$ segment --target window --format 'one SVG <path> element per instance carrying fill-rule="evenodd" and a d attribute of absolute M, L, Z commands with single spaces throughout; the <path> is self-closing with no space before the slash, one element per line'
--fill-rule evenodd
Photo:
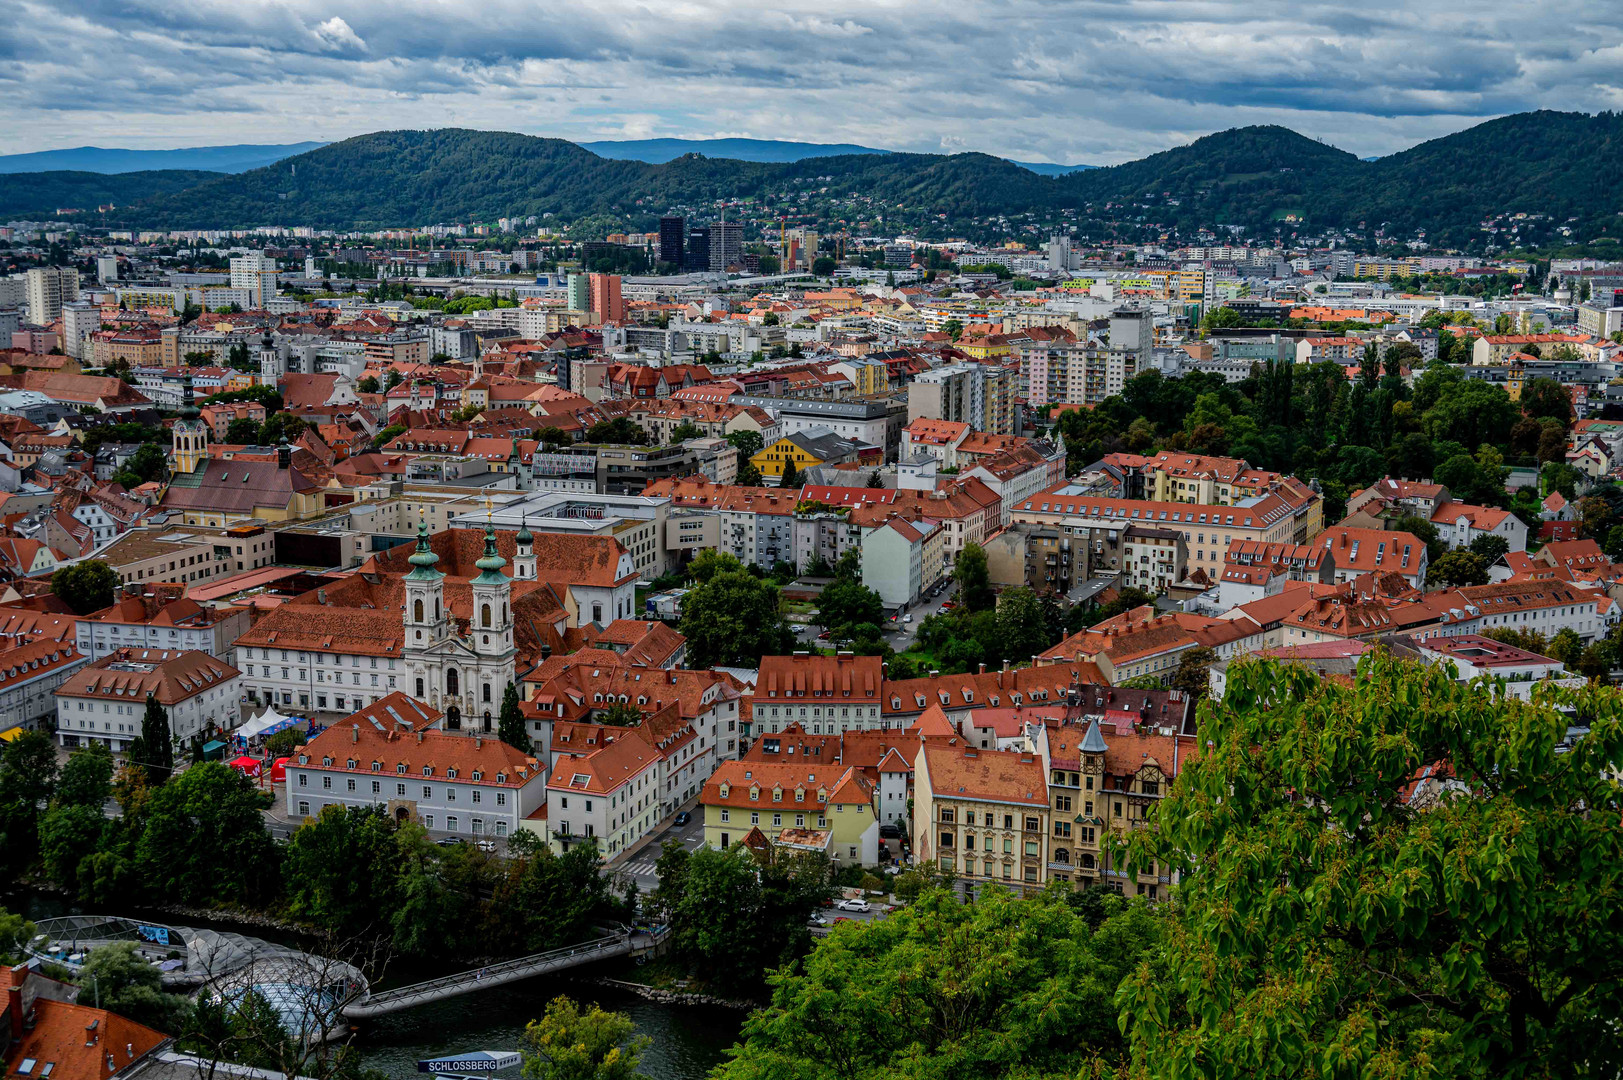
<path fill-rule="evenodd" d="M 309 817 L 309 803 L 306 801 L 300 801 L 298 804 L 298 812 L 301 817 Z"/>
<path fill-rule="evenodd" d="M 422 789 L 422 798 L 426 800 L 432 798 L 432 787 L 425 785 Z"/>

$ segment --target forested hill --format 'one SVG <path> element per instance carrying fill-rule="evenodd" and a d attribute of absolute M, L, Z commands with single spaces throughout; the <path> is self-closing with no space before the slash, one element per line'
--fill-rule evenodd
<path fill-rule="evenodd" d="M 165 187 L 104 221 L 152 227 L 242 227 L 282 223 L 334 228 L 393 226 L 551 214 L 563 221 L 597 213 L 645 223 L 672 205 L 700 206 L 718 199 L 759 199 L 764 209 L 790 206 L 826 220 L 871 220 L 879 215 L 903 228 L 925 221 L 954 223 L 997 215 L 1076 209 L 1083 221 L 1132 222 L 1150 226 L 1239 225 L 1255 232 L 1285 222 L 1388 229 L 1389 236 L 1425 228 L 1433 239 L 1461 245 L 1497 215 L 1545 215 L 1547 230 L 1567 223 L 1578 241 L 1623 233 L 1614 191 L 1623 173 L 1623 117 L 1538 111 L 1494 120 L 1380 160 L 1366 161 L 1281 127 L 1250 127 L 1215 133 L 1191 144 L 1121 165 L 1047 177 L 990 155 L 856 154 L 783 162 L 746 162 L 689 154 L 661 163 L 606 159 L 567 141 L 460 129 L 379 132 L 336 143 L 239 175 L 208 179 L 181 193 Z M 67 205 L 127 200 L 78 198 Z"/>
<path fill-rule="evenodd" d="M 152 170 L 113 174 L 79 171 L 54 171 L 27 173 L 0 174 L 0 221 L 19 218 L 51 218 L 59 210 L 79 210 L 94 212 L 97 207 L 110 204 L 121 209 L 139 200 L 193 188 L 222 174 L 204 171 L 182 170 Z"/>

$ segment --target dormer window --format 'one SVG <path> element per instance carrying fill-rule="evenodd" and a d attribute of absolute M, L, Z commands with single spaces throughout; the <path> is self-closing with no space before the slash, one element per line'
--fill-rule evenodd
<path fill-rule="evenodd" d="M 446 775 L 448 779 L 455 779 L 458 775 L 458 771 L 454 766 L 447 769 Z"/>
<path fill-rule="evenodd" d="M 719 796 L 724 799 L 729 797 L 730 786 L 725 782 L 720 785 Z"/>
<path fill-rule="evenodd" d="M 322 763 L 323 767 L 331 767 L 333 763 L 333 759 L 329 756 L 323 756 Z"/>
<path fill-rule="evenodd" d="M 426 765 L 422 767 L 422 776 L 428 777 L 433 775 L 433 770 L 432 766 Z"/>
<path fill-rule="evenodd" d="M 397 774 L 404 775 L 407 771 L 407 765 L 403 762 L 397 764 Z"/>

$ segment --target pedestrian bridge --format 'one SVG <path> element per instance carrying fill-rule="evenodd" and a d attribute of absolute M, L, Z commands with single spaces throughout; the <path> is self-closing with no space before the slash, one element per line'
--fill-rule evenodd
<path fill-rule="evenodd" d="M 403 987 L 377 992 L 368 992 L 344 1004 L 342 1012 L 346 1019 L 362 1019 L 389 1014 L 424 1004 L 579 966 L 612 957 L 638 954 L 654 949 L 668 935 L 668 929 L 661 928 L 652 932 L 615 933 L 593 940 L 533 955 L 505 961 Z"/>

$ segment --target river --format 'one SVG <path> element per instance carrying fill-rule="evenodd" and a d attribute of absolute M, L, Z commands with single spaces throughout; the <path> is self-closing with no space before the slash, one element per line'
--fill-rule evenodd
<path fill-rule="evenodd" d="M 545 976 L 441 1001 L 360 1023 L 355 1041 L 366 1065 L 394 1078 L 418 1077 L 416 1061 L 474 1050 L 518 1050 L 526 1023 L 541 1016 L 549 1000 L 564 993 L 583 1003 L 596 1002 L 604 1008 L 629 1014 L 640 1033 L 654 1040 L 642 1059 L 641 1072 L 656 1080 L 700 1080 L 720 1061 L 737 1038 L 745 1013 L 739 1010 L 705 1006 L 678 1006 L 649 1001 L 629 992 L 563 976 Z M 160 913 L 81 906 L 47 894 L 24 892 L 0 898 L 0 905 L 35 920 L 70 914 L 98 913 L 145 917 L 173 924 L 192 925 L 196 922 Z M 263 928 L 216 924 L 222 928 L 296 946 L 299 942 Z M 592 970 L 611 976 L 622 973 L 611 960 Z M 427 978 L 450 972 L 413 971 L 412 978 Z M 515 1068 L 495 1076 L 518 1077 Z"/>

